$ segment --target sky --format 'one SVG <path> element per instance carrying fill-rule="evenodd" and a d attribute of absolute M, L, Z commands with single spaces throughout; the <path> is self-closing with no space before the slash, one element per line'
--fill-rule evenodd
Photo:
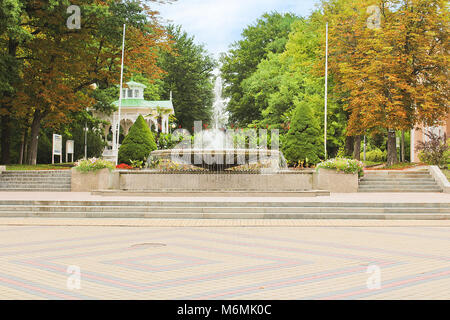
<path fill-rule="evenodd" d="M 162 19 L 162 23 L 170 23 L 182 25 L 183 29 L 191 35 L 195 37 L 196 43 L 205 45 L 205 48 L 217 58 L 221 52 L 226 52 L 231 44 L 241 38 L 241 33 L 247 25 L 252 24 L 265 12 L 276 11 L 281 13 L 288 12 L 292 12 L 300 16 L 308 16 L 319 2 L 319 0 L 179 0 L 171 4 L 153 4 L 152 7 L 159 11 Z"/>

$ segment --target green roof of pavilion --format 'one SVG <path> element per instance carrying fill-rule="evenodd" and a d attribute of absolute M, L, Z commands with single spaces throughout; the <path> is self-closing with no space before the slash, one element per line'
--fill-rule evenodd
<path fill-rule="evenodd" d="M 173 110 L 173 105 L 172 101 L 169 100 L 165 101 L 147 101 L 143 99 L 122 99 L 122 107 L 137 108 L 150 108 L 157 109 L 158 107 L 162 109 L 169 109 Z M 112 104 L 118 108 L 119 102 L 120 101 L 116 101 Z"/>

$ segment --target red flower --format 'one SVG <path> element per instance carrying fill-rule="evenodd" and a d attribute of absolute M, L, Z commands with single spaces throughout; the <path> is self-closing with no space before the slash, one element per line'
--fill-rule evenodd
<path fill-rule="evenodd" d="M 122 169 L 127 170 L 132 169 L 132 167 L 126 164 L 123 163 L 116 166 L 117 169 Z"/>

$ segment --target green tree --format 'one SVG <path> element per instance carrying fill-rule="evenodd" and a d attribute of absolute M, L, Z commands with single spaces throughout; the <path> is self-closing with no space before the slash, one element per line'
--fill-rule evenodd
<path fill-rule="evenodd" d="M 307 103 L 303 102 L 296 102 L 296 107 L 294 111 L 290 128 L 287 134 L 283 138 L 282 150 L 284 155 L 289 162 L 294 163 L 300 161 L 304 161 L 310 164 L 315 164 L 320 162 L 320 159 L 323 155 L 321 132 L 320 128 L 315 117 Z"/>
<path fill-rule="evenodd" d="M 179 125 L 189 130 L 193 127 L 195 121 L 209 122 L 211 118 L 213 98 L 213 85 L 212 81 L 215 62 L 202 45 L 195 44 L 194 38 L 182 30 L 180 26 L 169 25 L 166 30 L 174 42 L 172 54 L 167 52 L 162 54 L 159 60 L 159 66 L 167 73 L 163 79 L 161 95 L 168 99 L 171 90 L 173 94 L 173 101 L 175 112 Z"/>
<path fill-rule="evenodd" d="M 148 158 L 151 152 L 157 149 L 154 137 L 151 131 L 142 116 L 139 116 L 135 123 L 133 124 L 119 149 L 119 155 L 118 153 L 119 162 L 122 163 L 131 164 L 131 161 L 143 161 L 145 162 Z"/>
<path fill-rule="evenodd" d="M 268 58 L 270 53 L 279 53 L 283 52 L 290 32 L 292 23 L 300 18 L 291 13 L 281 14 L 277 12 L 271 13 L 266 13 L 253 25 L 248 26 L 242 33 L 243 39 L 234 43 L 228 53 L 222 55 L 221 60 L 222 65 L 221 70 L 225 85 L 224 93 L 230 100 L 227 107 L 230 114 L 230 122 L 240 125 L 246 125 L 250 124 L 255 120 L 260 120 L 262 117 L 260 109 L 257 104 L 253 95 L 244 94 L 244 81 L 250 77 L 256 70 L 262 60 Z"/>
<path fill-rule="evenodd" d="M 16 0 L 0 1 L 0 97 L 0 129 L 1 141 L 0 146 L 1 152 L 0 163 L 8 164 L 10 161 L 10 153 L 11 131 L 13 120 L 12 100 L 14 99 L 16 89 L 15 88 L 20 81 L 20 71 L 23 62 L 19 45 L 30 38 L 32 35 L 29 29 L 24 27 L 22 21 L 23 16 L 26 15 L 26 4 L 22 1 Z"/>
<path fill-rule="evenodd" d="M 264 128 L 269 127 L 286 131 L 295 107 L 294 101 L 303 101 L 310 106 L 320 126 L 322 136 L 324 132 L 324 64 L 323 57 L 324 38 L 322 34 L 325 29 L 325 24 L 320 12 L 315 12 L 307 19 L 301 19 L 293 23 L 291 32 L 284 52 L 279 54 L 269 53 L 268 58 L 261 61 L 256 70 L 250 77 L 244 80 L 242 84 L 244 96 L 253 97 L 255 104 L 262 116 L 261 120 L 252 121 L 255 126 Z M 342 105 L 331 93 L 334 86 L 332 77 L 330 77 L 329 86 L 330 92 L 328 100 L 328 129 L 327 150 L 330 155 L 336 155 L 339 149 L 343 144 L 343 138 L 346 121 L 346 116 Z"/>

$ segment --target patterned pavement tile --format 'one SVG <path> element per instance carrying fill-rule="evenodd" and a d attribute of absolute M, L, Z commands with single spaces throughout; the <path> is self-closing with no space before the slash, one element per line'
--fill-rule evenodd
<path fill-rule="evenodd" d="M 179 221 L 144 221 L 143 225 L 137 225 L 140 221 L 125 221 L 80 219 L 60 220 L 49 220 L 46 226 L 41 221 L 20 219 L 12 220 L 0 219 L 0 299 L 309 299 L 450 299 L 450 225 L 416 221 L 412 222 L 370 221 L 299 221 L 287 226 L 278 221 L 266 222 L 260 226 L 250 226 L 238 221 L 228 221 L 223 226 L 213 226 L 197 221 L 197 228 L 194 223 Z M 76 278 L 76 274 L 69 273 L 71 265 L 80 269 L 80 287 L 75 289 L 70 286 Z M 379 274 L 380 288 L 372 288 L 366 285 Z"/>

